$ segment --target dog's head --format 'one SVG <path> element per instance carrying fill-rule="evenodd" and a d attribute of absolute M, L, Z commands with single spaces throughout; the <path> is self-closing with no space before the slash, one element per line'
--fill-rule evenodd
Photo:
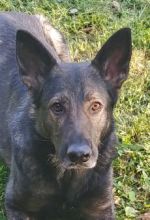
<path fill-rule="evenodd" d="M 92 62 L 87 63 L 66 63 L 58 62 L 56 56 L 34 37 L 30 34 L 24 31 L 18 31 L 16 42 L 16 51 L 17 59 L 23 83 L 27 86 L 34 101 L 36 108 L 35 113 L 37 131 L 45 138 L 50 139 L 55 149 L 55 154 L 60 164 L 66 168 L 91 168 L 95 166 L 97 161 L 99 149 L 100 149 L 104 139 L 109 135 L 112 128 L 112 111 L 117 99 L 118 92 L 123 82 L 127 77 L 129 68 L 129 64 L 131 56 L 131 36 L 130 29 L 124 28 L 115 33 L 104 45 L 98 53 Z"/>

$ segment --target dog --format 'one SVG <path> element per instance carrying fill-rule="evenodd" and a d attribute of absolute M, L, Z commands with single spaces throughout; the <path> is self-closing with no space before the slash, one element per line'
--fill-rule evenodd
<path fill-rule="evenodd" d="M 121 29 L 112 35 L 99 51 L 91 62 L 71 63 L 68 47 L 61 33 L 52 26 L 48 22 L 43 16 L 29 15 L 22 13 L 5 12 L 0 14 L 0 109 L 0 156 L 10 168 L 10 173 L 5 195 L 5 203 L 7 218 L 9 220 L 109 220 L 115 219 L 112 191 L 112 161 L 116 156 L 116 138 L 114 126 L 113 111 L 122 83 L 127 79 L 131 55 L 131 31 L 128 27 Z"/>

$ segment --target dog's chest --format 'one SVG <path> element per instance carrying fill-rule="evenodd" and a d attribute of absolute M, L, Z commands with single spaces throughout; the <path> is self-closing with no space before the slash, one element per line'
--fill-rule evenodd
<path fill-rule="evenodd" d="M 28 211 L 37 212 L 40 210 L 40 214 L 38 214 L 42 216 L 42 219 L 51 219 L 55 220 L 56 219 L 62 220 L 68 218 L 66 219 L 74 219 L 72 218 L 76 215 L 77 215 L 77 209 L 78 209 L 74 201 L 69 201 L 67 197 L 68 197 L 67 192 L 61 190 L 52 183 L 49 183 L 49 185 L 43 181 L 39 185 L 35 186 L 33 192 L 32 190 L 32 195 L 29 199 L 27 203 L 28 208 L 27 206 Z M 79 219 L 77 217 L 75 219 Z"/>
<path fill-rule="evenodd" d="M 67 181 L 67 186 L 66 183 L 61 185 L 61 184 L 56 182 L 55 179 L 48 180 L 41 178 L 38 179 L 36 179 L 36 182 L 31 189 L 32 191 L 32 195 L 29 199 L 28 204 L 28 209 L 33 211 L 33 210 L 37 211 L 39 209 L 43 210 L 54 219 L 59 216 L 62 218 L 64 216 L 72 215 L 73 212 L 75 215 L 79 200 L 76 197 L 76 193 L 77 193 L 74 187 L 70 182 L 71 181 Z"/>

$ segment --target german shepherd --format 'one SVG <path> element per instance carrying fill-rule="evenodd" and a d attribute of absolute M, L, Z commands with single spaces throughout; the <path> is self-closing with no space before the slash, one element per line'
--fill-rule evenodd
<path fill-rule="evenodd" d="M 6 189 L 5 200 L 6 213 L 8 220 L 115 220 L 112 193 L 112 161 L 116 154 L 115 146 L 116 140 L 114 129 L 113 109 L 116 103 L 119 91 L 123 82 L 127 79 L 131 54 L 131 32 L 129 28 L 122 28 L 110 37 L 91 62 L 71 63 L 68 47 L 61 33 L 48 23 L 44 17 L 11 12 L 0 14 L 0 123 L 0 151 L 1 157 L 10 168 L 10 174 Z"/>

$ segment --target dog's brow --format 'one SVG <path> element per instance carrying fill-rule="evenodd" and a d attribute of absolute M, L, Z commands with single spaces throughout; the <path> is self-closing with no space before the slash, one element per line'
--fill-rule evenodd
<path fill-rule="evenodd" d="M 100 99 L 100 95 L 97 93 L 89 92 L 84 95 L 84 100 L 87 101 L 98 99 Z"/>
<path fill-rule="evenodd" d="M 55 93 L 55 97 L 54 95 L 49 101 L 49 103 L 56 102 L 54 101 L 66 100 L 67 101 L 68 100 L 67 95 L 68 94 L 63 93 L 65 94 L 58 93 L 56 95 Z"/>

